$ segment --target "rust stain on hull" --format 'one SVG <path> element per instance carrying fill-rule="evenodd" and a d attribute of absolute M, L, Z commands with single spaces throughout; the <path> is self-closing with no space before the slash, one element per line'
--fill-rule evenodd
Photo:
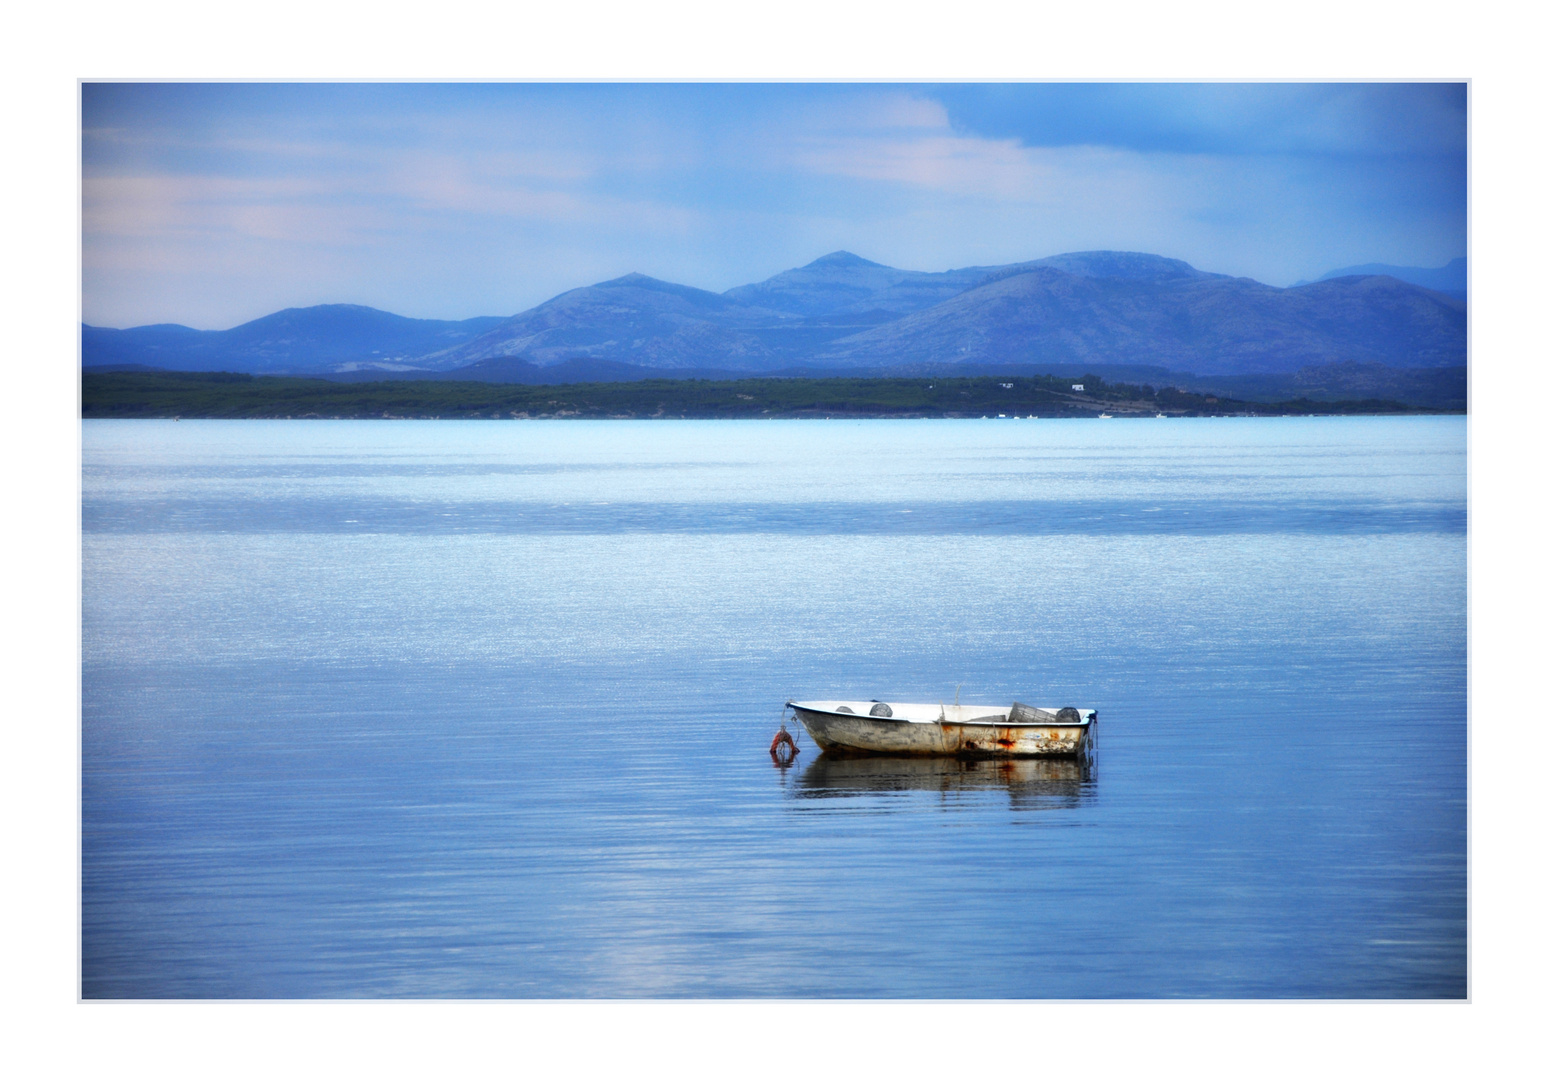
<path fill-rule="evenodd" d="M 942 723 L 943 741 L 957 757 L 1073 756 L 1079 753 L 1087 734 L 1086 727 L 995 726 Z"/>

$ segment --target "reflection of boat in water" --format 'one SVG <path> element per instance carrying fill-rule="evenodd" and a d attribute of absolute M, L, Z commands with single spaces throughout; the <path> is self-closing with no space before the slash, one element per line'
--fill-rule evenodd
<path fill-rule="evenodd" d="M 1086 760 L 1073 758 L 1035 758 L 963 759 L 935 757 L 838 756 L 823 752 L 800 774 L 794 794 L 801 799 L 819 799 L 890 795 L 914 791 L 933 792 L 945 796 L 969 796 L 1005 790 L 1017 809 L 1072 808 L 1088 795 L 1095 784 L 1093 767 Z"/>
<path fill-rule="evenodd" d="M 1094 747 L 1095 710 L 1033 708 L 1016 702 L 1009 706 L 924 704 L 845 701 L 786 702 L 824 751 L 902 755 L 977 757 L 1088 756 Z"/>

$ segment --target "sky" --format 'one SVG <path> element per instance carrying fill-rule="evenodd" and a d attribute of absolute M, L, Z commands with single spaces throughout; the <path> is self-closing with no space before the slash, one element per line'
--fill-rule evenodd
<path fill-rule="evenodd" d="M 1461 83 L 569 84 L 84 83 L 81 88 L 82 321 L 116 328 L 167 322 L 220 330 L 287 307 L 353 302 L 423 319 L 515 314 L 566 290 L 636 272 L 717 292 L 766 278 L 841 248 L 890 266 L 929 271 L 1030 260 L 1073 250 L 1147 251 L 1281 287 L 1362 262 L 1437 267 L 1467 252 L 1467 86 Z"/>

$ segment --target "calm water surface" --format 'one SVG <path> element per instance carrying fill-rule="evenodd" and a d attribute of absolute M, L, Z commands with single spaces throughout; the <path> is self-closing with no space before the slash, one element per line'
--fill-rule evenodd
<path fill-rule="evenodd" d="M 1454 997 L 1467 993 L 1466 421 L 1451 417 L 1125 421 L 85 422 L 83 439 L 82 990 L 85 997 L 370 996 Z M 1098 765 L 834 760 L 810 744 L 785 772 L 766 753 L 787 697 L 952 700 L 1099 708 Z"/>

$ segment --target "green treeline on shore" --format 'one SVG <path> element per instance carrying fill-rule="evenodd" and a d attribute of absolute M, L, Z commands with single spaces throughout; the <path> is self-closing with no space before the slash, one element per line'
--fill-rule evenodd
<path fill-rule="evenodd" d="M 750 378 L 734 380 L 662 380 L 541 385 L 432 380 L 338 382 L 323 379 L 210 372 L 138 372 L 83 373 L 82 418 L 548 418 L 1001 417 L 1151 416 L 1393 414 L 1435 412 L 1384 400 L 1249 402 L 1162 388 L 1105 382 L 1099 377 L 816 378 Z"/>

